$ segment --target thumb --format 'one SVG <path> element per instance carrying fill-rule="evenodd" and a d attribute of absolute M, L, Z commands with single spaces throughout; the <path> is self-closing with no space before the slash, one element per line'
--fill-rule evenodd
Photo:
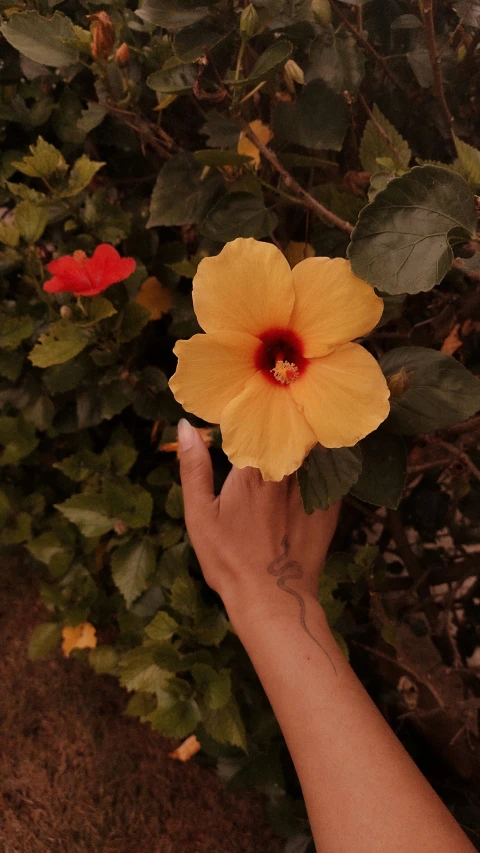
<path fill-rule="evenodd" d="M 199 433 L 186 419 L 182 418 L 178 425 L 178 437 L 180 461 L 180 476 L 182 484 L 186 517 L 192 518 L 197 511 L 204 509 L 205 505 L 212 503 L 214 499 L 212 462 L 207 448 Z"/>

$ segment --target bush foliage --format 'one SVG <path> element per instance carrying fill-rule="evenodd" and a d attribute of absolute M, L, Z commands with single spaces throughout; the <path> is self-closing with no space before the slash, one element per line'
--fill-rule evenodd
<path fill-rule="evenodd" d="M 402 494 L 412 495 L 412 475 L 458 463 L 456 501 L 466 497 L 479 470 L 450 430 L 480 408 L 476 340 L 479 309 L 474 294 L 479 277 L 476 192 L 480 186 L 480 152 L 477 147 L 480 3 L 439 3 L 398 0 L 254 0 L 252 5 L 232 0 L 80 0 L 2 1 L 0 219 L 0 463 L 3 467 L 0 512 L 3 546 L 27 550 L 42 578 L 41 596 L 52 618 L 34 631 L 29 648 L 34 659 L 57 647 L 65 630 L 90 622 L 96 629 L 96 647 L 84 652 L 96 672 L 114 674 L 131 693 L 128 711 L 169 736 L 182 738 L 196 731 L 204 750 L 235 786 L 253 783 L 270 792 L 271 812 L 294 851 L 308 848 L 301 808 L 287 795 L 297 795 L 276 723 L 218 599 L 204 584 L 186 534 L 175 453 L 176 423 L 182 412 L 166 385 L 175 366 L 174 341 L 199 331 L 191 302 L 191 281 L 200 260 L 239 236 L 275 241 L 292 264 L 310 254 L 350 258 L 354 271 L 385 297 L 383 320 L 364 343 L 379 359 L 391 390 L 391 414 L 383 426 L 355 447 L 312 453 L 298 475 L 306 510 L 328 506 L 350 491 L 351 508 L 363 500 L 369 518 L 376 506 L 387 507 L 396 522 Z M 359 539 L 354 553 L 332 556 L 322 578 L 320 596 L 344 650 L 362 638 L 394 655 L 398 627 L 411 617 L 382 598 L 391 577 L 376 548 Z M 106 242 L 137 261 L 134 273 L 94 297 L 46 293 L 47 265 L 53 258 L 93 251 Z M 217 429 L 208 431 L 219 484 L 228 469 Z M 399 534 L 399 551 L 415 589 L 420 585 Z M 436 633 L 431 611 L 416 631 Z"/>

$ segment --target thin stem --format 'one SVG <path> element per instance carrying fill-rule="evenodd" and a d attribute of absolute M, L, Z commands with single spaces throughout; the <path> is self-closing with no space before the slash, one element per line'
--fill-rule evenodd
<path fill-rule="evenodd" d="M 296 197 L 289 194 L 269 183 L 263 179 L 258 176 L 258 179 L 263 186 L 268 189 L 274 192 L 291 203 L 303 206 L 304 202 Z"/>
<path fill-rule="evenodd" d="M 426 43 L 432 69 L 434 81 L 433 89 L 434 95 L 437 100 L 449 133 L 453 137 L 454 133 L 453 126 L 454 120 L 446 101 L 444 87 L 443 77 L 441 67 L 441 60 L 437 45 L 435 36 L 433 6 L 433 0 L 424 0 L 423 5 L 423 20 Z"/>
<path fill-rule="evenodd" d="M 243 58 L 247 43 L 247 38 L 242 37 L 236 65 L 234 80 L 236 83 L 239 79 Z"/>
<path fill-rule="evenodd" d="M 480 482 L 480 471 L 467 454 L 451 443 L 438 438 L 433 439 L 434 444 L 446 450 L 451 454 L 457 457 L 470 471 Z"/>
<path fill-rule="evenodd" d="M 268 82 L 267 80 L 263 80 L 253 89 L 242 98 L 239 102 L 241 104 L 245 103 L 246 101 L 254 95 Z"/>
<path fill-rule="evenodd" d="M 365 111 L 374 125 L 376 130 L 389 147 L 398 163 L 398 165 L 402 165 L 402 159 L 400 153 L 393 143 L 390 137 L 384 129 L 375 118 L 375 117 L 363 95 L 359 91 L 358 97 Z"/>

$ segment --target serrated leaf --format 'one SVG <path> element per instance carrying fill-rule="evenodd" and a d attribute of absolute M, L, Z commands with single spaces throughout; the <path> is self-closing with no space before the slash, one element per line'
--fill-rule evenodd
<path fill-rule="evenodd" d="M 120 684 L 128 690 L 140 691 L 146 693 L 156 693 L 164 689 L 167 685 L 171 677 L 171 674 L 163 670 L 154 662 L 152 649 L 144 646 L 139 646 L 128 651 L 119 659 L 118 664 L 120 672 Z"/>
<path fill-rule="evenodd" d="M 170 697 L 169 701 L 165 700 L 157 706 L 156 710 L 149 714 L 147 718 L 154 730 L 158 730 L 164 735 L 168 737 L 183 738 L 190 734 L 195 730 L 200 718 L 200 713 L 197 704 L 193 701 L 174 700 Z"/>
<path fill-rule="evenodd" d="M 399 372 L 403 367 L 408 377 L 408 385 L 400 396 L 391 395 L 391 413 L 383 426 L 397 434 L 411 435 L 445 428 L 467 419 L 480 409 L 480 382 L 453 357 L 427 348 L 410 346 L 395 348 L 380 359 L 380 365 L 388 381 L 389 377 Z"/>
<path fill-rule="evenodd" d="M 179 154 L 167 161 L 159 174 L 152 194 L 150 206 L 150 215 L 146 228 L 156 227 L 161 225 L 168 226 L 189 224 L 201 221 L 206 211 L 211 205 L 223 182 L 219 174 L 208 176 L 201 182 L 203 167 L 191 154 Z"/>
<path fill-rule="evenodd" d="M 47 18 L 34 11 L 26 11 L 12 14 L 7 22 L 0 27 L 1 32 L 5 38 L 20 54 L 37 63 L 49 66 L 60 67 L 71 65 L 78 60 L 79 54 L 75 45 L 75 34 L 70 18 L 57 10 L 51 18 Z"/>
<path fill-rule="evenodd" d="M 365 69 L 364 56 L 357 46 L 355 39 L 350 33 L 336 35 L 333 26 L 329 24 L 311 43 L 309 51 L 309 63 L 305 75 L 305 82 L 308 83 L 316 79 L 320 79 L 340 95 L 346 90 L 350 92 L 357 92 L 363 80 Z"/>
<path fill-rule="evenodd" d="M 455 3 L 455 8 L 462 24 L 465 25 L 480 28 L 480 0 L 458 0 L 460 1 Z"/>
<path fill-rule="evenodd" d="M 114 550 L 111 559 L 113 580 L 124 597 L 128 608 L 147 587 L 155 568 L 156 559 L 155 550 L 150 540 L 145 539 L 141 541 L 130 542 Z"/>
<path fill-rule="evenodd" d="M 136 14 L 147 23 L 163 27 L 169 30 L 175 30 L 189 25 L 204 18 L 209 13 L 208 4 L 201 5 L 197 0 L 142 0 L 140 7 L 136 10 Z"/>
<path fill-rule="evenodd" d="M 22 353 L 18 352 L 12 352 L 0 351 L 0 375 L 8 379 L 13 382 L 16 382 L 21 373 L 24 361 L 24 357 Z"/>
<path fill-rule="evenodd" d="M 45 623 L 36 627 L 33 631 L 30 638 L 28 646 L 28 656 L 29 660 L 36 661 L 46 656 L 51 652 L 59 645 L 61 638 L 61 626 L 57 623 Z"/>
<path fill-rule="evenodd" d="M 196 613 L 198 602 L 198 597 L 196 587 L 194 582 L 188 575 L 184 575 L 176 578 L 173 582 L 171 589 L 171 604 L 172 608 L 183 615 L 192 616 Z"/>
<path fill-rule="evenodd" d="M 274 111 L 273 126 L 274 137 L 279 141 L 289 142 L 309 148 L 320 149 L 341 150 L 349 120 L 348 108 L 343 95 L 339 95 L 331 89 L 321 80 L 314 80 L 306 85 L 294 103 L 279 103 Z"/>
<path fill-rule="evenodd" d="M 111 517 L 105 499 L 98 495 L 84 494 L 72 495 L 63 503 L 55 505 L 58 510 L 70 521 L 77 526 L 85 537 L 96 537 L 104 534 L 113 528 L 116 519 Z"/>
<path fill-rule="evenodd" d="M 151 314 L 150 310 L 135 302 L 130 302 L 124 307 L 122 321 L 117 335 L 119 343 L 128 343 L 138 337 L 143 328 L 144 328 L 151 318 Z"/>
<path fill-rule="evenodd" d="M 307 513 L 311 513 L 317 508 L 325 510 L 337 503 L 349 490 L 358 479 L 362 468 L 362 456 L 358 445 L 350 448 L 326 449 L 316 445 L 307 457 L 302 467 L 298 470 L 297 475 L 304 507 Z"/>
<path fill-rule="evenodd" d="M 7 525 L 3 528 L 1 536 L 2 544 L 7 545 L 16 545 L 27 542 L 32 537 L 32 520 L 30 515 L 24 512 L 20 512 L 12 515 Z"/>
<path fill-rule="evenodd" d="M 87 345 L 89 340 L 85 332 L 67 320 L 61 320 L 51 324 L 47 332 L 41 335 L 37 343 L 28 356 L 33 366 L 44 368 L 63 363 L 72 359 L 82 351 Z"/>
<path fill-rule="evenodd" d="M 212 109 L 207 115 L 207 119 L 200 132 L 208 136 L 207 146 L 213 148 L 231 148 L 236 149 L 240 134 L 240 129 L 236 122 L 222 115 L 216 110 Z"/>
<path fill-rule="evenodd" d="M 26 422 L 21 416 L 15 417 L 9 417 L 5 416 L 0 418 L 0 465 L 14 465 L 34 451 L 39 442 L 36 436 L 36 431 L 34 426 Z"/>
<path fill-rule="evenodd" d="M 217 241 L 226 242 L 233 240 L 239 237 L 252 237 L 259 239 L 268 235 L 274 231 L 278 223 L 278 219 L 275 213 L 265 207 L 262 199 L 247 192 L 231 192 L 221 198 L 202 221 L 200 230 L 203 235 Z"/>
<path fill-rule="evenodd" d="M 165 505 L 165 511 L 172 519 L 179 519 L 183 518 L 184 513 L 183 494 L 182 487 L 174 483 L 171 487 L 168 493 Z"/>
<path fill-rule="evenodd" d="M 33 321 L 29 315 L 25 315 L 20 317 L 10 316 L 6 314 L 0 314 L 0 347 L 9 350 L 13 350 L 17 348 L 23 340 L 31 336 L 33 329 Z"/>
<path fill-rule="evenodd" d="M 197 663 L 193 665 L 191 670 L 197 689 L 202 695 L 202 697 L 208 707 L 213 710 L 218 710 L 224 707 L 230 699 L 232 690 L 229 670 L 225 669 L 218 671 L 208 664 Z"/>
<path fill-rule="evenodd" d="M 390 158 L 393 162 L 395 168 L 402 170 L 408 169 L 412 155 L 408 144 L 383 114 L 375 104 L 372 110 L 375 121 L 369 119 L 366 124 L 360 145 L 359 155 L 363 169 L 373 174 L 382 170 L 378 162 L 379 158 Z M 382 137 L 375 122 L 381 127 L 390 139 L 391 145 Z"/>
<path fill-rule="evenodd" d="M 0 220 L 0 242 L 7 246 L 11 248 L 16 248 L 20 240 L 20 232 L 18 228 L 15 224 L 8 224 Z"/>
<path fill-rule="evenodd" d="M 228 81 L 228 84 L 235 87 L 244 85 L 255 86 L 260 82 L 273 76 L 277 71 L 283 67 L 290 56 L 292 52 L 292 44 L 285 39 L 281 39 L 270 45 L 259 57 L 254 66 L 249 74 L 248 78 L 236 81 Z"/>
<path fill-rule="evenodd" d="M 48 221 L 48 209 L 30 201 L 24 200 L 19 203 L 15 210 L 15 224 L 19 231 L 22 237 L 28 245 L 34 245 L 42 236 Z"/>
<path fill-rule="evenodd" d="M 194 632 L 196 640 L 200 643 L 207 646 L 219 646 L 225 637 L 229 629 L 228 622 L 223 612 L 214 607 L 207 610 L 203 609 L 195 621 Z"/>
<path fill-rule="evenodd" d="M 454 138 L 457 154 L 459 159 L 460 171 L 462 176 L 476 192 L 480 186 L 480 151 L 462 140 L 455 136 Z"/>
<path fill-rule="evenodd" d="M 118 653 L 114 647 L 105 645 L 101 645 L 90 650 L 88 658 L 89 659 L 89 663 L 97 674 L 109 674 L 116 675 L 117 673 Z"/>
<path fill-rule="evenodd" d="M 48 567 L 52 576 L 56 578 L 61 577 L 66 571 L 70 565 L 74 555 L 74 549 L 69 547 L 52 531 L 46 531 L 39 536 L 31 540 L 26 546 L 29 552 L 39 561 L 45 563 Z"/>
<path fill-rule="evenodd" d="M 151 639 L 155 641 L 162 641 L 170 639 L 179 629 L 179 624 L 169 614 L 164 611 L 159 611 L 151 622 L 146 626 L 145 631 L 146 635 Z"/>
<path fill-rule="evenodd" d="M 98 296 L 89 299 L 88 310 L 88 321 L 83 321 L 78 325 L 83 328 L 87 328 L 95 325 L 102 320 L 107 319 L 117 314 L 117 311 L 109 300 L 104 297 Z"/>
<path fill-rule="evenodd" d="M 245 752 L 247 752 L 247 742 L 245 729 L 237 702 L 232 696 L 225 706 L 216 710 L 209 708 L 206 704 L 202 702 L 201 707 L 202 722 L 205 729 L 212 738 L 219 743 L 229 744 L 233 746 L 237 746 Z"/>
<path fill-rule="evenodd" d="M 353 495 L 368 503 L 375 505 L 396 509 L 400 503 L 406 479 L 407 469 L 407 455 L 405 446 L 401 438 L 378 429 L 360 442 L 363 463 L 361 473 L 358 480 L 350 490 Z"/>
<path fill-rule="evenodd" d="M 104 492 L 106 502 L 112 517 L 122 520 L 130 527 L 134 528 L 147 527 L 150 523 L 153 506 L 153 501 L 151 493 L 138 484 L 131 483 L 126 477 L 122 481 L 106 482 Z"/>
<path fill-rule="evenodd" d="M 68 180 L 67 186 L 62 190 L 56 193 L 57 197 L 64 198 L 71 197 L 77 195 L 89 185 L 94 176 L 105 164 L 105 162 L 93 161 L 86 155 L 82 155 L 79 159 L 76 160 L 71 170 Z"/>
<path fill-rule="evenodd" d="M 475 233 L 476 223 L 475 199 L 467 184 L 459 175 L 441 167 L 424 166 L 413 168 L 410 172 L 389 182 L 386 188 L 377 194 L 373 202 L 362 209 L 347 252 L 355 274 L 380 290 L 391 294 L 420 292 L 429 290 L 441 281 L 450 268 L 453 260 L 452 243 L 470 240 Z"/>

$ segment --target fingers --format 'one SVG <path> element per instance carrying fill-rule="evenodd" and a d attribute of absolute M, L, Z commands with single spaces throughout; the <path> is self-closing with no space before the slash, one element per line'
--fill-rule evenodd
<path fill-rule="evenodd" d="M 178 432 L 180 463 L 180 474 L 183 492 L 186 519 L 191 521 L 196 515 L 203 512 L 206 506 L 212 504 L 214 500 L 212 463 L 207 447 L 199 434 L 186 419 L 181 419 L 178 425 Z"/>

